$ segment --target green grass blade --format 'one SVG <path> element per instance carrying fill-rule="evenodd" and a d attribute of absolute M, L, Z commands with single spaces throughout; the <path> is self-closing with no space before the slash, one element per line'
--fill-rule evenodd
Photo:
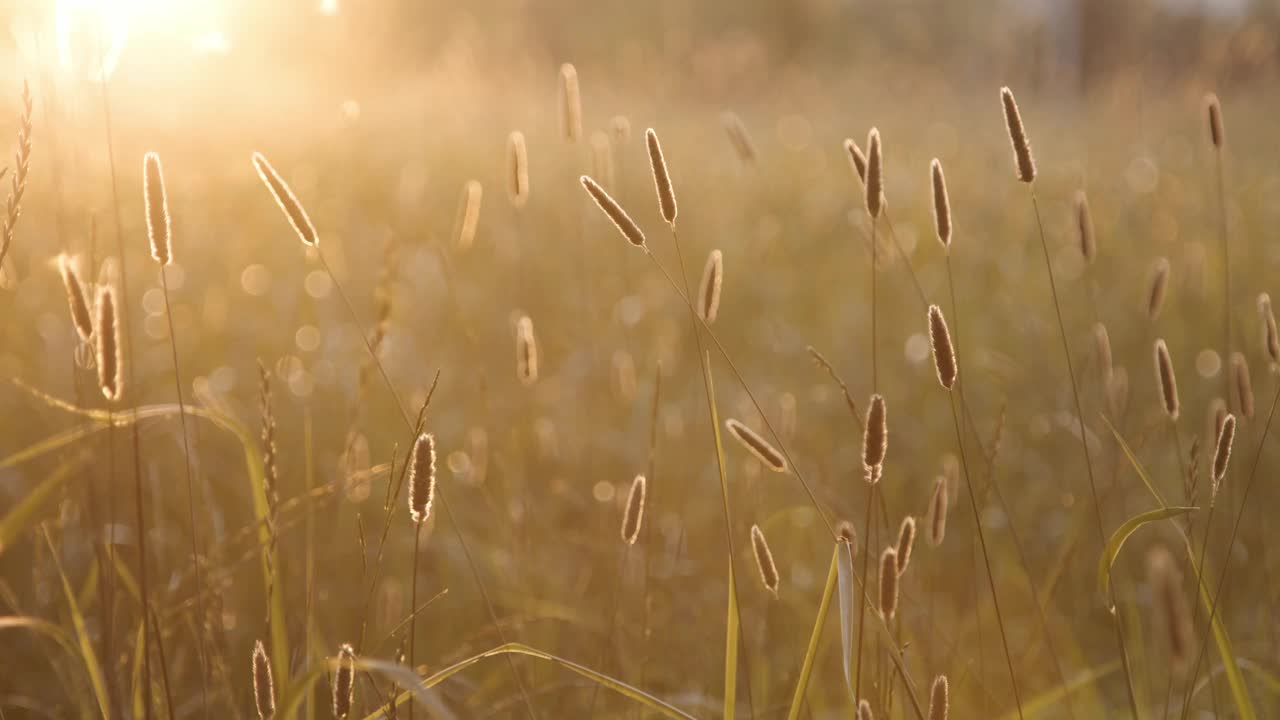
<path fill-rule="evenodd" d="M 735 717 L 736 707 L 736 686 L 738 663 L 740 619 L 737 601 L 736 574 L 733 563 L 732 548 L 730 548 L 728 567 L 728 599 L 726 617 L 726 638 L 724 668 L 724 702 L 723 717 L 727 720 L 731 720 Z M 729 512 L 728 485 L 716 398 L 709 356 L 703 357 L 703 369 L 705 378 L 715 446 L 717 466 L 727 523 L 729 520 Z M 731 526 L 727 531 L 732 532 Z"/>
<path fill-rule="evenodd" d="M 59 490 L 77 468 L 83 463 L 79 458 L 68 460 L 59 465 L 50 475 L 31 490 L 7 513 L 0 520 L 0 555 L 38 522 L 46 508 L 56 500 Z"/>
<path fill-rule="evenodd" d="M 1193 507 L 1174 506 L 1161 508 L 1141 513 L 1127 520 L 1113 532 L 1107 542 L 1099 561 L 1097 573 L 1098 586 L 1105 601 L 1111 604 L 1110 585 L 1110 572 L 1115 560 L 1128 538 L 1142 526 L 1187 513 L 1197 509 Z"/>
<path fill-rule="evenodd" d="M 94 693 L 103 717 L 110 720 L 111 714 L 111 707 L 107 697 L 103 674 L 86 627 L 76 596 L 64 571 L 58 554 L 46 529 L 43 534 L 54 561 L 64 590 L 80 652 Z"/>
<path fill-rule="evenodd" d="M 830 568 L 814 623 L 813 629 L 802 665 L 787 720 L 798 720 L 804 704 L 806 692 L 817 653 L 831 600 L 837 584 L 840 554 L 840 543 L 833 550 Z"/>
<path fill-rule="evenodd" d="M 856 705 L 857 699 L 854 695 L 854 681 L 852 669 L 852 660 L 854 652 L 855 603 L 853 557 L 850 546 L 841 543 L 837 545 L 838 565 L 838 579 L 843 667 L 846 687 L 852 700 Z"/>
<path fill-rule="evenodd" d="M 1042 693 L 1031 698 L 1023 703 L 1023 718 L 1033 718 L 1046 710 L 1059 708 L 1064 698 L 1082 688 L 1095 686 L 1100 681 L 1121 669 L 1121 661 L 1113 660 L 1078 674 L 1065 685 L 1051 688 Z M 1016 709 L 1003 714 L 998 720 L 1019 720 L 1019 714 Z"/>

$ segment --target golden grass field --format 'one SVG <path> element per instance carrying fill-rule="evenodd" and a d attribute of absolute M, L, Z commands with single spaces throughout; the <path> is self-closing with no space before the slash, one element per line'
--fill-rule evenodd
<path fill-rule="evenodd" d="M 1213 45 L 1194 67 L 1148 61 L 1069 88 L 1016 62 L 1017 39 L 963 58 L 1002 57 L 990 77 L 964 62 L 916 61 L 886 39 L 851 52 L 860 63 L 770 56 L 772 45 L 731 35 L 696 51 L 704 32 L 656 29 L 649 13 L 615 54 L 581 43 L 581 58 L 530 41 L 557 14 L 523 7 L 519 20 L 449 15 L 446 37 L 419 69 L 351 26 L 321 25 L 310 60 L 291 34 L 266 51 L 277 14 L 227 1 L 245 14 L 246 42 L 192 59 L 141 29 L 105 78 L 80 57 L 59 60 L 37 14 L 21 18 L 0 93 L 0 135 L 12 143 L 0 237 L 0 407 L 0 717 L 838 718 L 1266 718 L 1280 716 L 1280 557 L 1274 547 L 1280 347 L 1268 300 L 1278 262 L 1273 68 L 1240 72 L 1238 44 Z M 1015 94 L 1036 167 L 1020 166 L 1001 89 Z M 1240 34 L 1264 56 L 1271 33 L 1261 20 Z M 847 139 L 869 156 L 864 178 L 854 171 Z M 946 213 L 930 168 L 945 170 Z M 715 251 L 719 277 L 703 278 Z"/>

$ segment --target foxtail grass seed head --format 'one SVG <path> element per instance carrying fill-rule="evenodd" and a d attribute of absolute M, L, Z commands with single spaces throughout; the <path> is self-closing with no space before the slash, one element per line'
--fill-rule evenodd
<path fill-rule="evenodd" d="M 434 436 L 429 433 L 422 433 L 415 441 L 412 452 L 409 482 L 409 494 L 408 499 L 411 518 L 414 523 L 424 523 L 430 516 L 434 499 L 436 480 L 436 452 Z"/>
<path fill-rule="evenodd" d="M 698 311 L 701 318 L 709 325 L 713 323 L 717 316 L 720 300 L 723 275 L 723 263 L 721 250 L 717 249 L 710 253 L 704 269 L 699 295 Z"/>
<path fill-rule="evenodd" d="M 946 476 L 939 476 L 935 481 L 935 487 L 930 501 L 928 514 L 929 528 L 929 540 L 931 545 L 935 547 L 940 546 L 945 537 L 949 498 Z"/>
<path fill-rule="evenodd" d="M 881 467 L 887 453 L 887 428 L 886 407 L 884 399 L 880 394 L 873 394 L 870 400 L 864 425 L 863 452 L 863 463 L 869 479 L 873 484 L 878 481 Z"/>
<path fill-rule="evenodd" d="M 754 167 L 757 157 L 757 153 L 753 142 L 742 120 L 735 112 L 725 112 L 722 116 L 722 122 L 729 140 L 739 160 L 745 165 Z"/>
<path fill-rule="evenodd" d="M 650 127 L 646 132 L 646 142 L 661 213 L 668 224 L 674 225 L 677 217 L 677 206 L 672 184 L 660 144 L 655 131 Z"/>
<path fill-rule="evenodd" d="M 1233 387 L 1236 397 L 1237 406 L 1242 416 L 1247 420 L 1253 419 L 1255 412 L 1255 400 L 1252 388 L 1250 372 L 1244 353 L 1236 352 L 1232 356 Z"/>
<path fill-rule="evenodd" d="M 1155 343 L 1155 366 L 1157 377 L 1161 390 L 1161 394 L 1164 410 L 1171 420 L 1177 420 L 1180 412 L 1180 404 L 1176 378 L 1166 343 L 1163 339 L 1158 339 Z"/>
<path fill-rule="evenodd" d="M 272 671 L 262 640 L 257 640 L 252 658 L 253 687 L 255 703 L 260 720 L 272 720 L 276 710 L 276 702 Z"/>
<path fill-rule="evenodd" d="M 1002 87 L 1001 96 L 1007 129 L 1015 157 L 1018 180 L 1025 183 L 1030 183 L 1034 181 L 1036 174 L 1036 167 L 1029 142 L 1014 95 L 1008 87 Z"/>
<path fill-rule="evenodd" d="M 1277 324 L 1273 311 L 1270 298 L 1267 293 L 1263 293 L 1258 296 L 1258 309 L 1262 318 L 1263 332 L 1263 343 L 1268 356 L 1272 364 L 1280 365 L 1280 334 L 1277 330 Z"/>
<path fill-rule="evenodd" d="M 560 73 L 561 125 L 564 139 L 570 143 L 577 142 L 582 136 L 582 112 L 578 76 L 575 66 L 570 63 L 561 64 Z"/>
<path fill-rule="evenodd" d="M 172 261 L 171 242 L 171 226 L 167 203 L 167 197 L 160 158 L 156 152 L 149 152 L 144 155 L 144 198 L 147 214 L 148 234 L 153 258 L 162 265 L 167 265 Z"/>
<path fill-rule="evenodd" d="M 93 334 L 93 322 L 86 297 L 84 287 L 82 283 L 72 260 L 65 255 L 58 255 L 58 266 L 67 296 L 70 313 L 75 328 L 82 341 L 86 343 L 91 341 Z"/>
<path fill-rule="evenodd" d="M 889 547 L 884 550 L 881 557 L 879 580 L 879 592 L 880 610 L 883 618 L 887 621 L 892 620 L 895 614 L 898 600 L 898 569 L 897 552 L 895 548 Z"/>
<path fill-rule="evenodd" d="M 338 663 L 333 686 L 333 709 L 335 718 L 346 719 L 350 713 L 353 703 L 355 672 L 355 653 L 353 647 L 349 644 L 343 644 L 340 649 L 338 657 Z"/>
<path fill-rule="evenodd" d="M 906 571 L 910 561 L 916 537 L 916 522 L 914 517 L 906 516 L 900 526 L 898 541 L 896 549 L 897 571 L 900 575 Z"/>
<path fill-rule="evenodd" d="M 1099 370 L 1105 383 L 1113 376 L 1113 358 L 1111 344 L 1106 326 L 1099 321 L 1093 327 L 1093 335 Z"/>
<path fill-rule="evenodd" d="M 108 284 L 99 287 L 97 299 L 97 324 L 96 328 L 97 350 L 97 363 L 100 389 L 108 402 L 116 402 L 121 398 L 123 390 L 123 360 L 120 333 L 120 326 L 117 314 L 114 288 Z"/>
<path fill-rule="evenodd" d="M 259 176 L 272 194 L 278 205 L 285 214 L 291 225 L 304 244 L 313 247 L 318 246 L 318 236 L 307 213 L 289 186 L 268 161 L 261 152 L 253 152 L 252 161 Z"/>
<path fill-rule="evenodd" d="M 873 712 L 870 703 L 865 699 L 859 700 L 856 717 L 856 720 L 875 720 Z"/>
<path fill-rule="evenodd" d="M 1221 397 L 1215 397 L 1209 403 L 1206 416 L 1206 444 L 1216 448 L 1217 439 L 1220 435 L 1228 413 L 1226 403 Z"/>
<path fill-rule="evenodd" d="M 517 323 L 516 343 L 517 349 L 517 375 L 522 384 L 530 386 L 537 381 L 539 372 L 539 364 L 538 349 L 532 321 L 527 315 L 521 317 Z"/>
<path fill-rule="evenodd" d="M 767 590 L 776 598 L 778 595 L 780 578 L 772 555 L 764 535 L 758 525 L 753 525 L 751 529 L 752 545 L 755 558 L 762 581 Z"/>
<path fill-rule="evenodd" d="M 626 144 L 631 140 L 632 130 L 629 119 L 621 115 L 612 117 L 609 126 L 610 137 L 614 144 L 621 146 Z"/>
<path fill-rule="evenodd" d="M 856 555 L 858 544 L 858 538 L 855 526 L 851 522 L 844 520 L 839 523 L 837 527 L 837 537 L 840 542 L 847 543 L 850 547 L 850 555 Z"/>
<path fill-rule="evenodd" d="M 508 194 L 512 206 L 518 209 L 525 207 L 529 198 L 529 182 L 527 149 L 524 134 L 519 131 L 514 131 L 509 134 L 507 146 L 508 164 L 507 172 L 508 182 Z"/>
<path fill-rule="evenodd" d="M 1160 257 L 1155 261 L 1149 287 L 1147 307 L 1147 316 L 1150 321 L 1156 320 L 1159 316 L 1165 300 L 1170 272 L 1170 264 L 1167 258 Z"/>
<path fill-rule="evenodd" d="M 846 138 L 843 144 L 851 166 L 860 184 L 866 182 L 867 159 L 864 153 L 854 140 Z"/>
<path fill-rule="evenodd" d="M 607 192 L 594 180 L 590 176 L 582 175 L 580 179 L 581 184 L 597 205 L 613 223 L 628 242 L 637 247 L 645 248 L 645 236 L 637 224 Z"/>
<path fill-rule="evenodd" d="M 933 197 L 933 210 L 937 237 L 944 249 L 949 250 L 952 236 L 952 225 L 950 205 L 945 176 L 940 161 L 936 158 L 931 161 L 931 174 Z"/>
<path fill-rule="evenodd" d="M 770 470 L 781 473 L 787 472 L 788 466 L 784 456 L 754 431 L 739 421 L 733 418 L 725 420 L 725 427 L 736 440 Z"/>
<path fill-rule="evenodd" d="M 949 684 L 946 675 L 938 675 L 932 684 L 929 708 L 928 720 L 947 720 L 949 709 Z"/>
<path fill-rule="evenodd" d="M 958 369 L 955 355 L 947 324 L 940 307 L 936 305 L 931 305 L 928 310 L 931 343 L 937 376 L 941 385 L 947 390 L 951 390 L 956 380 Z"/>
<path fill-rule="evenodd" d="M 1076 226 L 1080 251 L 1086 263 L 1092 263 L 1096 256 L 1096 245 L 1093 222 L 1086 194 L 1082 189 L 1075 193 L 1074 204 Z"/>
<path fill-rule="evenodd" d="M 1232 414 L 1228 414 L 1223 422 L 1217 438 L 1216 448 L 1213 466 L 1214 494 L 1216 495 L 1217 488 L 1224 479 L 1228 467 L 1236 426 L 1236 417 Z"/>
<path fill-rule="evenodd" d="M 625 508 L 623 524 L 621 530 L 622 540 L 629 545 L 634 545 L 638 537 L 642 524 L 645 506 L 647 482 L 645 475 L 637 475 L 632 483 Z"/>
<path fill-rule="evenodd" d="M 1157 546 L 1148 554 L 1148 581 L 1164 620 L 1167 632 L 1171 659 L 1175 670 L 1181 672 L 1186 670 L 1194 646 L 1192 618 L 1185 595 L 1182 590 L 1182 575 L 1172 554 L 1164 546 Z"/>
<path fill-rule="evenodd" d="M 464 184 L 460 198 L 457 225 L 457 235 L 455 241 L 455 249 L 460 253 L 468 251 L 474 243 L 477 231 L 483 195 L 483 187 L 477 180 L 469 180 Z"/>
<path fill-rule="evenodd" d="M 878 218 L 884 203 L 883 164 L 880 134 L 877 128 L 873 127 L 868 134 L 867 167 L 865 186 L 865 199 L 867 211 L 872 218 Z"/>
<path fill-rule="evenodd" d="M 1225 140 L 1221 106 L 1216 94 L 1211 93 L 1205 96 L 1205 104 L 1209 137 L 1211 143 L 1215 149 L 1221 149 Z"/>

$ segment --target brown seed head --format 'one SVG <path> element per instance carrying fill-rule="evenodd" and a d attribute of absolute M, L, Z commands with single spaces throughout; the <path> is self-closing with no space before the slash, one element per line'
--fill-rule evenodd
<path fill-rule="evenodd" d="M 1075 196 L 1074 204 L 1079 246 L 1083 257 L 1086 263 L 1091 263 L 1096 257 L 1096 245 L 1093 222 L 1087 198 L 1083 190 L 1078 190 Z"/>
<path fill-rule="evenodd" d="M 952 236 L 952 224 L 949 200 L 945 177 L 940 161 L 936 158 L 931 161 L 931 173 L 933 196 L 933 209 L 936 233 L 938 238 L 944 249 L 949 250 Z"/>
<path fill-rule="evenodd" d="M 302 242 L 306 245 L 314 247 L 318 245 L 318 235 L 309 217 L 289 186 L 268 161 L 262 153 L 253 152 L 252 161 L 259 176 L 266 185 Z"/>
<path fill-rule="evenodd" d="M 1001 90 L 1001 96 L 1007 128 L 1014 154 L 1017 168 L 1017 180 L 1028 184 L 1034 181 L 1036 173 L 1036 168 L 1029 141 L 1027 137 L 1016 101 L 1011 90 L 1004 86 Z"/>
<path fill-rule="evenodd" d="M 865 699 L 859 700 L 857 711 L 856 720 L 874 720 L 874 715 L 870 703 Z"/>
<path fill-rule="evenodd" d="M 275 714 L 276 708 L 275 692 L 271 667 L 262 640 L 257 640 L 252 657 L 253 687 L 256 708 L 260 720 L 271 720 Z"/>
<path fill-rule="evenodd" d="M 643 233 L 635 222 L 609 194 L 594 180 L 588 176 L 584 175 L 580 177 L 580 182 L 596 204 L 614 224 L 626 240 L 636 247 L 645 248 L 645 238 Z"/>
<path fill-rule="evenodd" d="M 1167 346 L 1163 339 L 1158 339 L 1155 343 L 1155 366 L 1157 377 L 1161 390 L 1163 405 L 1166 413 L 1171 419 L 1176 421 L 1179 417 L 1180 407 L 1179 397 L 1176 379 Z"/>
<path fill-rule="evenodd" d="M 886 621 L 892 620 L 895 614 L 898 600 L 898 580 L 899 576 L 898 569 L 897 552 L 895 548 L 889 547 L 884 550 L 881 556 L 881 560 L 879 580 L 879 588 L 880 610 L 883 617 Z"/>
<path fill-rule="evenodd" d="M 939 476 L 935 482 L 935 487 L 930 502 L 928 515 L 930 532 L 929 536 L 930 544 L 935 547 L 940 546 L 945 536 L 949 499 L 946 476 Z"/>
<path fill-rule="evenodd" d="M 634 479 L 630 490 L 625 508 L 623 525 L 621 531 L 621 535 L 624 542 L 629 545 L 633 545 L 636 541 L 642 525 L 646 495 L 646 479 L 644 475 L 637 475 Z"/>
<path fill-rule="evenodd" d="M 726 428 L 736 440 L 770 470 L 781 473 L 787 472 L 788 466 L 784 456 L 758 434 L 738 420 L 730 418 L 725 421 Z"/>
<path fill-rule="evenodd" d="M 946 675 L 938 675 L 932 684 L 928 720 L 947 720 L 949 709 L 949 684 Z"/>
<path fill-rule="evenodd" d="M 1180 672 L 1185 671 L 1194 646 L 1192 621 L 1186 598 L 1182 590 L 1182 575 L 1172 554 L 1163 546 L 1157 546 L 1148 553 L 1148 580 L 1165 622 L 1174 669 Z"/>
<path fill-rule="evenodd" d="M 1214 494 L 1215 496 L 1217 488 L 1224 479 L 1228 467 L 1236 425 L 1236 417 L 1232 414 L 1228 414 L 1223 422 L 1217 438 L 1216 448 L 1213 466 Z"/>
<path fill-rule="evenodd" d="M 1235 352 L 1232 356 L 1233 386 L 1236 397 L 1237 406 L 1245 419 L 1252 420 L 1255 412 L 1254 394 L 1252 388 L 1250 373 L 1246 358 L 1243 353 Z"/>
<path fill-rule="evenodd" d="M 906 516 L 901 523 L 896 551 L 897 570 L 900 575 L 906 571 L 910 561 L 916 536 L 916 520 L 910 516 Z"/>
<path fill-rule="evenodd" d="M 463 187 L 459 203 L 455 249 L 462 254 L 472 247 L 476 236 L 483 194 L 483 187 L 477 180 L 468 180 Z"/>
<path fill-rule="evenodd" d="M 519 131 L 512 131 L 509 136 L 507 145 L 508 165 L 507 171 L 508 183 L 508 194 L 512 206 L 518 209 L 523 207 L 528 203 L 530 189 L 529 182 L 527 148 L 524 135 Z"/>
<path fill-rule="evenodd" d="M 739 160 L 745 165 L 752 166 L 756 164 L 757 154 L 754 144 L 742 120 L 735 112 L 725 112 L 722 116 L 722 122 L 729 140 L 732 145 Z"/>
<path fill-rule="evenodd" d="M 116 308 L 114 288 L 108 284 L 99 287 L 97 302 L 97 325 L 96 329 L 97 349 L 97 363 L 100 388 L 106 400 L 110 402 L 116 402 L 121 398 L 123 390 L 123 360 L 119 325 Z"/>
<path fill-rule="evenodd" d="M 1147 312 L 1149 320 L 1153 321 L 1157 319 L 1162 309 L 1165 300 L 1170 270 L 1170 262 L 1165 258 L 1161 257 L 1155 261 L 1148 293 Z"/>
<path fill-rule="evenodd" d="M 837 536 L 839 541 L 849 544 L 850 548 L 850 555 L 856 554 L 857 548 L 857 534 L 855 526 L 850 521 L 844 520 L 839 523 L 837 527 Z"/>
<path fill-rule="evenodd" d="M 646 132 L 646 141 L 661 213 L 668 224 L 674 225 L 677 215 L 677 207 L 672 184 L 659 141 L 655 131 L 650 127 Z"/>
<path fill-rule="evenodd" d="M 153 258 L 162 265 L 167 265 L 172 261 L 170 232 L 171 228 L 165 187 L 160 159 L 157 153 L 149 152 L 144 155 L 144 198 L 147 214 L 147 226 Z"/>
<path fill-rule="evenodd" d="M 431 433 L 423 433 L 416 439 L 412 452 L 409 482 L 409 494 L 408 498 L 411 517 L 414 523 L 423 523 L 429 518 L 434 500 L 436 477 L 436 453 L 434 437 Z"/>
<path fill-rule="evenodd" d="M 569 142 L 577 142 L 582 134 L 582 119 L 581 102 L 578 77 L 575 66 L 569 63 L 561 64 L 560 71 L 561 120 L 563 137 Z"/>
<path fill-rule="evenodd" d="M 349 644 L 343 644 L 340 649 L 333 687 L 333 704 L 334 716 L 340 720 L 349 716 L 352 707 L 354 691 L 355 661 L 355 655 L 353 647 Z"/>
<path fill-rule="evenodd" d="M 873 127 L 868 134 L 867 166 L 865 186 L 865 199 L 867 211 L 872 218 L 878 217 L 884 204 L 883 165 L 880 135 L 878 129 Z"/>
<path fill-rule="evenodd" d="M 753 525 L 751 531 L 753 550 L 759 572 L 763 583 L 767 590 L 776 597 L 778 596 L 780 578 L 772 555 L 764 535 L 758 525 Z"/>
<path fill-rule="evenodd" d="M 1216 94 L 1211 93 L 1206 95 L 1204 100 L 1207 117 L 1207 123 L 1210 141 L 1215 148 L 1219 149 L 1223 146 L 1225 137 L 1220 103 Z"/>
<path fill-rule="evenodd" d="M 531 318 L 526 315 L 521 317 L 517 323 L 516 341 L 517 349 L 517 375 L 522 384 L 529 386 L 537 382 L 539 371 L 539 364 L 538 349 Z"/>
<path fill-rule="evenodd" d="M 865 183 L 866 179 L 867 161 L 866 157 L 861 149 L 853 139 L 846 139 L 844 142 L 844 148 L 848 157 L 851 167 L 860 183 Z"/>
<path fill-rule="evenodd" d="M 1103 323 L 1099 322 L 1093 326 L 1093 334 L 1099 370 L 1105 383 L 1109 381 L 1113 373 L 1113 361 L 1112 350 L 1107 329 Z"/>
<path fill-rule="evenodd" d="M 931 343 L 937 376 L 941 385 L 946 389 L 950 390 L 954 385 L 958 372 L 957 363 L 946 320 L 939 306 L 931 305 L 928 310 Z"/>
<path fill-rule="evenodd" d="M 1280 334 L 1277 330 L 1277 324 L 1273 312 L 1270 298 L 1267 293 L 1261 293 L 1258 298 L 1258 309 L 1262 318 L 1263 330 L 1263 343 L 1271 363 L 1280 365 Z"/>
<path fill-rule="evenodd" d="M 699 295 L 698 311 L 701 318 L 709 325 L 713 323 L 717 316 L 720 300 L 723 277 L 723 263 L 721 250 L 717 249 L 710 253 L 704 269 Z"/>
<path fill-rule="evenodd" d="M 864 426 L 863 453 L 863 464 L 869 478 L 874 478 L 873 482 L 878 480 L 880 468 L 885 458 L 887 449 L 887 429 L 886 406 L 883 397 L 879 394 L 873 394 L 870 400 Z"/>
<path fill-rule="evenodd" d="M 65 255 L 59 255 L 58 260 L 59 269 L 67 296 L 69 308 L 74 327 L 82 341 L 86 343 L 91 341 L 93 334 L 93 322 L 86 297 L 83 285 L 72 260 Z"/>

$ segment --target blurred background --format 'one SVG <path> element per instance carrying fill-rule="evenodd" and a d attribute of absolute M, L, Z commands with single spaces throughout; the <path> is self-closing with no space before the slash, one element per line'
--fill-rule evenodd
<path fill-rule="evenodd" d="M 505 636 L 621 678 L 699 718 L 721 713 L 726 585 L 724 519 L 696 348 L 681 299 L 643 253 L 627 245 L 579 189 L 579 174 L 596 176 L 646 230 L 654 257 L 678 279 L 681 265 L 652 193 L 643 129 L 659 132 L 679 198 L 683 262 L 695 288 L 709 251 L 724 252 L 724 294 L 715 332 L 761 404 L 758 411 L 723 358 L 711 353 L 719 411 L 786 445 L 823 510 L 820 516 L 793 475 L 774 475 L 725 438 L 743 630 L 739 717 L 785 717 L 821 594 L 832 545 L 824 520 L 851 519 L 874 559 L 905 515 L 925 517 L 936 477 L 949 477 L 953 526 L 942 546 L 921 548 L 904 586 L 897 633 L 920 692 L 939 672 L 950 675 L 954 717 L 1017 717 L 946 406 L 929 354 L 923 301 L 942 303 L 960 338 L 970 460 L 1023 702 L 1040 699 L 1035 717 L 1124 717 L 1130 711 L 1110 618 L 1095 584 L 1100 547 L 1028 189 L 1016 180 L 997 92 L 1014 88 L 1040 165 L 1036 187 L 1095 457 L 1106 532 L 1155 504 L 1101 416 L 1107 415 L 1167 499 L 1205 506 L 1207 480 L 1193 494 L 1184 465 L 1194 444 L 1202 477 L 1215 440 L 1215 399 L 1241 415 L 1235 464 L 1209 528 L 1208 565 L 1232 572 L 1218 614 L 1232 638 L 1260 717 L 1280 714 L 1280 581 L 1269 518 L 1279 457 L 1263 431 L 1276 381 L 1260 329 L 1257 296 L 1277 289 L 1276 77 L 1280 68 L 1280 4 L 1267 0 L 1092 0 L 621 2 L 370 0 L 9 0 L 0 3 L 0 138 L 17 138 L 24 81 L 33 95 L 32 160 L 13 245 L 0 270 L 0 515 L 73 459 L 75 471 L 0 552 L 3 611 L 73 627 L 50 547 L 81 597 L 90 639 L 103 639 L 94 538 L 112 537 L 131 568 L 139 561 L 132 514 L 95 528 L 89 492 L 132 498 L 132 449 L 123 430 L 65 439 L 85 422 L 37 395 L 102 409 L 90 356 L 69 321 L 55 259 L 67 253 L 91 285 L 125 264 L 135 380 L 123 406 L 174 403 L 173 339 L 185 400 L 259 432 L 258 360 L 273 382 L 282 504 L 277 566 L 288 656 L 272 658 L 282 687 L 360 636 L 359 654 L 394 661 L 405 644 L 414 544 L 396 479 L 411 440 L 397 405 L 414 415 L 439 371 L 426 425 L 438 440 L 440 483 L 452 507 L 424 526 L 418 600 L 445 593 L 418 615 L 416 661 L 430 672 L 501 642 L 469 565 L 473 562 Z M 180 425 L 168 416 L 141 424 L 141 474 L 151 502 L 147 549 L 177 716 L 254 716 L 249 654 L 267 631 L 254 494 L 236 436 L 199 418 L 190 423 L 197 520 L 189 523 Z M 1187 604 L 1196 607 L 1195 579 L 1172 523 L 1143 528 L 1116 562 L 1115 583 L 1143 716 L 1159 717 L 1169 687 L 1176 707 L 1189 673 L 1177 669 L 1145 560 L 1157 546 L 1175 550 Z M 0 658 L 0 711 L 8 718 L 97 714 L 79 659 L 46 640 L 9 631 Z M 514 660 L 540 716 L 649 717 L 633 704 L 551 664 Z M 829 359 L 861 412 L 871 391 L 871 352 L 877 352 L 892 438 L 873 529 L 865 526 L 860 422 L 809 346 Z M 870 336 L 871 226 L 841 141 L 882 132 L 892 243 L 880 225 L 878 339 Z M 525 717 L 507 662 L 492 658 L 437 687 L 457 717 Z M 145 151 L 163 157 L 176 260 L 167 269 L 174 333 L 170 338 L 159 272 L 148 254 L 141 178 Z M 805 711 L 813 717 L 850 717 L 835 610 L 827 620 Z M 308 208 L 333 276 L 296 238 L 249 162 L 262 151 Z M 945 165 L 955 220 L 953 308 L 929 202 L 929 160 Z M 1183 393 L 1177 450 L 1160 406 L 1150 345 L 1167 339 Z M 1205 717 L 1237 717 L 1212 640 L 1191 706 Z M 883 653 L 869 652 L 868 678 L 880 717 L 912 717 Z M 617 535 L 627 491 L 636 473 L 650 474 L 644 538 L 627 551 Z M 1256 418 L 1228 390 L 1223 311 L 1259 394 Z M 138 609 L 117 608 L 128 643 L 101 659 L 107 675 L 131 688 Z M 748 545 L 753 523 L 767 534 L 783 580 L 776 599 L 760 585 Z M 541 372 L 532 386 L 516 378 L 516 325 L 525 314 L 535 326 Z M 582 137 L 562 132 L 561 64 L 575 65 L 582 97 Z M 528 140 L 529 204 L 510 203 L 508 136 Z M 1087 191 L 1099 248 L 1092 264 L 1081 258 L 1072 200 Z M 484 188 L 475 241 L 456 241 L 467 181 Z M 1208 142 L 1203 97 L 1221 96 L 1229 141 L 1220 157 Z M 195 617 L 191 531 L 209 562 L 206 618 Z M 1092 329 L 1105 323 L 1124 392 L 1103 381 Z M 1150 276 L 1160 257 L 1171 265 L 1164 311 L 1149 317 Z M 376 709 L 390 684 L 372 676 L 357 689 L 358 718 Z M 201 699 L 197 635 L 211 646 L 210 699 Z M 323 718 L 330 711 L 323 681 L 302 705 Z M 1231 232 L 1230 291 L 1220 249 L 1220 217 Z M 371 337 L 394 392 L 366 360 Z M 1255 452 L 1262 484 L 1243 497 Z M 750 152 L 725 131 L 741 123 Z M 1247 507 L 1235 543 L 1228 520 Z M 1203 512 L 1183 527 L 1203 538 Z"/>

